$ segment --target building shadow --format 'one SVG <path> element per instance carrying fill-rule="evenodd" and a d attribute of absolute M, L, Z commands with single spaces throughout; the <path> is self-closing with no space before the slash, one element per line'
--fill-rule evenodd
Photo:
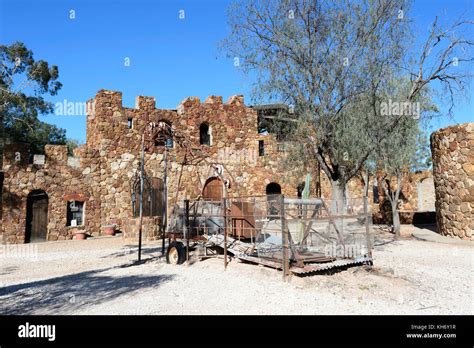
<path fill-rule="evenodd" d="M 154 275 L 150 276 L 134 275 L 112 276 L 100 274 L 113 268 L 89 271 L 43 280 L 3 287 L 0 291 L 0 315 L 50 314 L 66 314 L 71 311 L 82 309 L 103 303 L 140 291 L 157 288 L 162 284 L 173 279 L 174 275 Z"/>

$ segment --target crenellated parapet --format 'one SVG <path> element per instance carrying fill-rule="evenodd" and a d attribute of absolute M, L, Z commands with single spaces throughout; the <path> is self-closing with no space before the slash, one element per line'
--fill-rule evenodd
<path fill-rule="evenodd" d="M 77 167 L 77 165 L 79 158 L 75 156 L 68 156 L 68 150 L 66 145 L 44 145 L 44 154 L 32 154 L 30 151 L 30 145 L 26 143 L 13 143 L 5 145 L 3 156 L 3 167 L 5 171 L 11 171 L 16 167 L 18 171 L 21 168 L 26 168 L 30 166 L 36 167 L 40 167 L 44 166 L 49 167 L 53 165 Z"/>

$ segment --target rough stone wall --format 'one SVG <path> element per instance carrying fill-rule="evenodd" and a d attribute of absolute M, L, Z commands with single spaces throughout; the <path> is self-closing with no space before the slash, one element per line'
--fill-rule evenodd
<path fill-rule="evenodd" d="M 431 135 L 431 146 L 433 161 L 434 182 L 436 190 L 436 209 L 438 229 L 441 234 L 458 238 L 474 240 L 473 232 L 474 228 L 473 212 L 474 208 L 474 123 L 467 123 L 438 130 Z"/>
<path fill-rule="evenodd" d="M 71 160 L 67 155 L 67 146 L 46 145 L 45 150 L 45 157 L 44 164 L 29 164 L 29 144 L 12 144 L 5 147 L 3 170 L 5 174 L 2 198 L 3 215 L 2 238 L 2 243 L 23 243 L 25 239 L 27 197 L 33 190 L 43 190 L 48 196 L 48 211 L 47 240 L 58 240 L 69 239 L 73 237 L 71 227 L 67 227 L 67 207 L 68 201 L 75 200 L 85 202 L 86 216 L 83 228 L 90 233 L 96 235 L 99 229 L 98 218 L 100 211 L 100 197 L 92 190 L 98 177 L 92 173 L 84 175 L 81 166 L 95 161 L 94 154 L 84 153 L 84 157 L 78 161 Z"/>
<path fill-rule="evenodd" d="M 150 123 L 165 121 L 172 125 L 174 136 L 174 147 L 168 150 L 168 205 L 170 214 L 175 203 L 180 203 L 185 199 L 196 199 L 202 194 L 206 181 L 216 176 L 214 165 L 221 165 L 230 196 L 265 196 L 267 184 L 274 183 L 280 184 L 283 195 L 297 197 L 297 186 L 304 182 L 306 173 L 310 172 L 313 177 L 311 191 L 312 197 L 316 191 L 316 174 L 312 168 L 290 165 L 284 160 L 289 153 L 281 148 L 292 144 L 280 144 L 272 134 L 264 135 L 258 133 L 258 120 L 256 110 L 245 106 L 243 96 L 231 96 L 225 104 L 220 96 L 210 96 L 203 103 L 197 97 L 188 97 L 179 104 L 176 110 L 157 109 L 154 97 L 137 96 L 135 108 L 123 107 L 121 92 L 100 90 L 95 97 L 87 102 L 87 143 L 74 150 L 74 157 L 68 157 L 66 146 L 47 146 L 45 164 L 28 164 L 29 152 L 27 146 L 13 145 L 5 151 L 3 168 L 5 175 L 2 199 L 3 213 L 2 242 L 21 243 L 25 240 L 26 207 L 28 194 L 34 190 L 44 190 L 49 197 L 48 240 L 72 238 L 74 228 L 66 227 L 67 202 L 71 200 L 85 201 L 84 228 L 88 234 L 96 236 L 101 234 L 101 225 L 117 224 L 126 237 L 132 238 L 136 233 L 136 221 L 132 216 L 131 193 L 132 181 L 139 165 L 142 135 Z M 146 171 L 150 177 L 163 179 L 165 148 L 147 138 L 145 155 Z M 357 198 L 362 205 L 364 184 L 355 177 L 348 185 L 348 198 Z M 200 125 L 207 122 L 211 129 L 211 145 L 200 145 Z M 327 199 L 331 198 L 330 182 L 321 174 L 321 186 L 322 196 Z M 199 151 L 204 157 L 191 157 L 180 143 L 184 139 L 195 152 Z M 156 238 L 156 232 L 153 228 L 154 218 L 149 218 L 146 223 L 150 238 Z M 373 203 L 372 186 L 373 177 L 370 182 L 369 197 L 374 212 L 380 211 L 377 203 Z M 264 156 L 259 155 L 259 141 L 264 143 Z M 15 161 L 15 152 L 21 152 L 21 161 Z"/>
<path fill-rule="evenodd" d="M 145 240 L 156 240 L 160 238 L 161 231 L 160 230 L 161 219 L 158 217 L 143 217 L 142 226 L 142 238 Z M 139 218 L 130 218 L 122 225 L 123 237 L 124 239 L 139 240 Z"/>
<path fill-rule="evenodd" d="M 408 173 L 402 177 L 401 183 L 401 187 L 398 205 L 400 220 L 401 224 L 410 224 L 414 222 L 415 214 L 420 213 L 434 212 L 434 195 L 433 176 L 431 170 L 427 170 L 413 173 Z M 379 195 L 379 206 L 374 221 L 378 223 L 391 222 L 392 218 L 391 204 L 386 196 L 383 186 L 380 173 L 377 178 L 377 183 Z M 393 177 L 392 182 L 393 187 L 396 187 L 396 179 Z"/>
<path fill-rule="evenodd" d="M 242 96 L 232 96 L 226 103 L 222 103 L 222 97 L 214 96 L 208 97 L 203 103 L 196 97 L 187 98 L 174 110 L 156 109 L 154 97 L 137 97 L 136 108 L 123 108 L 121 92 L 99 91 L 92 103 L 96 104 L 93 112 L 88 117 L 88 144 L 94 144 L 99 150 L 102 193 L 101 218 L 104 221 L 112 217 L 118 224 L 125 223 L 132 214 L 131 205 L 131 180 L 139 165 L 141 138 L 146 126 L 150 123 L 165 121 L 171 123 L 175 134 L 188 140 L 194 148 L 206 154 L 206 160 L 187 158 L 187 165 L 182 165 L 186 151 L 175 141 L 174 147 L 169 150 L 168 176 L 169 180 L 169 207 L 177 201 L 196 198 L 200 195 L 207 180 L 215 175 L 211 163 L 223 164 L 224 169 L 223 177 L 229 182 L 228 193 L 235 196 L 265 195 L 266 185 L 272 182 L 278 183 L 285 195 L 296 196 L 298 183 L 304 181 L 304 177 L 297 176 L 301 169 L 289 170 L 282 165 L 282 153 L 278 152 L 277 142 L 272 135 L 259 135 L 257 131 L 257 115 L 255 110 L 245 107 Z M 145 155 L 146 171 L 152 177 L 163 178 L 164 168 L 164 147 L 147 143 L 147 150 Z M 204 122 L 211 126 L 212 141 L 211 146 L 199 144 L 199 127 Z M 259 156 L 258 148 L 260 139 L 264 141 L 265 155 Z M 129 119 L 134 126 L 129 128 Z"/>

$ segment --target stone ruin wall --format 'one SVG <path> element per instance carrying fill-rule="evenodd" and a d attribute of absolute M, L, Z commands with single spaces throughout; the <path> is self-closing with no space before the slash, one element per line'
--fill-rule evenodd
<path fill-rule="evenodd" d="M 203 103 L 196 97 L 188 97 L 174 110 L 157 109 L 153 97 L 137 96 L 135 108 L 123 107 L 121 92 L 101 90 L 88 103 L 86 144 L 76 149 L 73 158 L 67 158 L 67 147 L 48 145 L 45 150 L 46 159 L 44 164 L 28 164 L 28 148 L 21 148 L 23 161 L 19 163 L 13 160 L 14 148 L 6 149 L 4 166 L 5 178 L 3 199 L 4 207 L 3 242 L 20 243 L 24 241 L 25 232 L 26 199 L 29 192 L 38 189 L 44 190 L 49 196 L 49 218 L 47 240 L 72 239 L 74 229 L 66 226 L 67 200 L 85 201 L 85 231 L 92 236 L 101 235 L 101 225 L 116 223 L 126 236 L 136 236 L 137 224 L 132 217 L 131 194 L 131 181 L 139 165 L 141 138 L 144 128 L 151 122 L 167 121 L 172 124 L 176 134 L 184 137 L 208 155 L 208 159 L 200 162 L 181 166 L 185 152 L 177 143 L 169 152 L 168 174 L 169 180 L 169 208 L 185 199 L 196 199 L 201 193 L 208 178 L 215 176 L 209 163 L 221 163 L 224 167 L 224 178 L 230 182 L 228 193 L 233 196 L 264 196 L 267 184 L 274 182 L 280 185 L 285 196 L 297 197 L 297 185 L 303 182 L 308 171 L 312 174 L 311 196 L 315 196 L 317 174 L 310 168 L 290 166 L 285 161 L 286 152 L 279 152 L 279 145 L 274 136 L 258 134 L 257 114 L 254 109 L 246 107 L 242 96 L 232 96 L 225 104 L 219 96 L 208 97 Z M 146 171 L 152 177 L 163 178 L 164 156 L 164 147 L 152 146 L 145 154 Z M 212 128 L 212 145 L 199 145 L 199 126 L 206 121 Z M 361 180 L 355 178 L 348 184 L 348 197 L 362 199 L 364 186 Z M 156 223 L 156 218 L 145 218 L 145 230 L 149 231 L 147 239 L 155 239 L 158 235 L 153 227 Z M 330 199 L 330 182 L 321 172 L 321 189 L 323 198 Z M 410 194 L 413 190 L 413 182 L 402 189 L 411 207 L 416 209 L 416 203 Z M 374 203 L 372 187 L 374 178 L 370 178 L 369 201 L 375 214 L 379 212 L 379 204 Z M 265 146 L 265 156 L 259 156 L 258 141 L 263 139 Z M 129 130 L 129 119 L 133 125 Z M 379 196 L 384 195 L 379 188 Z"/>
<path fill-rule="evenodd" d="M 284 195 L 297 196 L 297 184 L 305 180 L 298 175 L 302 169 L 289 170 L 281 163 L 282 155 L 278 152 L 276 141 L 272 135 L 263 136 L 258 134 L 256 111 L 243 105 L 243 97 L 233 95 L 226 104 L 222 102 L 222 97 L 210 96 L 203 103 L 196 97 L 187 98 L 174 110 L 156 109 L 154 97 L 137 97 L 136 108 L 123 108 L 121 92 L 99 91 L 95 99 L 89 102 L 95 103 L 94 111 L 88 115 L 87 144 L 95 144 L 100 154 L 100 166 L 102 194 L 101 218 L 103 222 L 112 217 L 117 224 L 126 223 L 132 214 L 130 201 L 131 193 L 131 180 L 139 165 L 141 138 L 145 127 L 151 122 L 167 121 L 171 123 L 176 134 L 183 136 L 191 142 L 193 146 L 207 154 L 208 158 L 197 163 L 181 166 L 185 152 L 175 141 L 174 147 L 169 150 L 168 175 L 169 179 L 169 207 L 185 199 L 196 199 L 201 193 L 207 179 L 215 175 L 210 163 L 221 163 L 224 168 L 223 177 L 231 182 L 227 193 L 234 196 L 265 195 L 266 185 L 272 182 L 280 184 Z M 145 154 L 146 172 L 152 177 L 163 178 L 164 158 L 164 147 L 152 146 Z M 212 128 L 212 146 L 199 145 L 199 126 L 206 121 Z M 265 156 L 258 156 L 258 140 L 264 140 L 265 148 Z M 131 130 L 128 125 L 130 118 L 134 122 Z"/>
<path fill-rule="evenodd" d="M 474 205 L 474 123 L 467 123 L 441 129 L 431 134 L 431 147 L 433 162 L 434 181 L 436 190 L 436 208 L 438 231 L 443 235 L 465 239 L 474 240 L 474 221 L 473 217 Z"/>
<path fill-rule="evenodd" d="M 3 186 L 2 203 L 3 209 L 2 214 L 3 222 L 1 239 L 3 243 L 24 243 L 25 237 L 27 198 L 29 193 L 35 190 L 44 190 L 48 196 L 48 209 L 47 240 L 57 240 L 72 239 L 75 229 L 67 226 L 67 202 L 73 200 L 86 201 L 87 213 L 84 229 L 91 231 L 97 231 L 101 228 L 98 223 L 100 211 L 100 196 L 95 189 L 98 178 L 93 172 L 83 176 L 82 166 L 95 167 L 92 163 L 96 162 L 94 154 L 84 152 L 81 158 L 67 156 L 67 146 L 46 145 L 44 159 L 38 163 L 29 164 L 29 144 L 12 144 L 5 147 L 3 167 L 5 177 Z"/>
<path fill-rule="evenodd" d="M 278 143 L 273 135 L 261 135 L 257 133 L 258 125 L 257 114 L 254 109 L 246 107 L 242 96 L 233 96 L 224 104 L 221 96 L 210 96 L 203 103 L 196 97 L 188 97 L 179 104 L 177 110 L 157 109 L 154 97 L 137 96 L 135 108 L 127 108 L 122 105 L 122 96 L 120 92 L 102 90 L 97 93 L 96 97 L 88 102 L 94 104 L 87 118 L 87 146 L 95 146 L 100 155 L 102 197 L 101 220 L 105 223 L 127 224 L 132 212 L 130 201 L 131 191 L 131 180 L 139 164 L 141 137 L 147 124 L 164 120 L 171 123 L 176 133 L 186 138 L 197 148 L 208 154 L 208 159 L 198 164 L 181 166 L 185 151 L 176 144 L 169 152 L 168 174 L 169 182 L 168 206 L 171 208 L 177 202 L 181 203 L 185 199 L 195 199 L 199 197 L 207 180 L 214 175 L 209 163 L 219 163 L 224 165 L 224 177 L 230 181 L 229 195 L 236 196 L 265 195 L 266 186 L 273 181 L 281 186 L 283 195 L 294 197 L 297 195 L 297 185 L 303 182 L 308 171 L 312 174 L 311 196 L 316 192 L 316 173 L 311 168 L 295 167 L 289 169 L 285 159 L 286 154 L 278 151 Z M 431 171 L 410 175 L 402 179 L 402 207 L 407 213 L 402 214 L 402 222 L 411 223 L 414 214 L 408 211 L 416 211 L 418 207 L 417 185 L 421 179 L 431 177 Z M 164 158 L 164 147 L 153 147 L 145 153 L 146 172 L 152 177 L 163 178 Z M 364 194 L 364 185 L 362 180 L 355 178 L 348 183 L 348 196 L 361 202 Z M 208 146 L 199 144 L 199 125 L 206 121 L 212 128 L 212 145 Z M 381 209 L 380 204 L 374 202 L 372 186 L 376 178 L 371 178 L 369 184 L 369 202 L 380 223 L 387 221 L 388 214 L 380 214 Z M 331 200 L 331 190 L 329 181 L 322 172 L 320 176 L 322 197 Z M 265 145 L 265 156 L 258 156 L 258 140 L 263 140 Z M 379 197 L 382 204 L 384 194 L 379 183 Z M 127 126 L 130 119 L 133 123 L 132 130 Z"/>

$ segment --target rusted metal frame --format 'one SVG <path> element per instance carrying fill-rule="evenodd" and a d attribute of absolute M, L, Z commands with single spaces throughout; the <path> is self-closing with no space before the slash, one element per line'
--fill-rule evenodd
<path fill-rule="evenodd" d="M 142 240 L 143 217 L 143 200 L 144 178 L 144 133 L 142 136 L 141 153 L 140 174 L 140 201 L 139 222 L 139 243 L 138 258 L 138 262 L 142 261 L 141 260 Z"/>
<path fill-rule="evenodd" d="M 371 260 L 372 258 L 372 244 L 370 238 L 370 229 L 369 222 L 368 203 L 368 198 L 366 195 L 364 198 L 364 212 L 366 216 L 365 219 L 365 224 L 367 243 L 368 252 L 368 256 Z"/>
<path fill-rule="evenodd" d="M 278 269 L 282 269 L 283 264 L 281 263 L 283 262 L 278 262 L 274 261 L 266 260 L 256 257 L 247 255 L 243 256 L 239 256 L 238 258 L 242 260 L 251 262 L 264 265 L 267 266 Z"/>
<path fill-rule="evenodd" d="M 288 226 L 286 226 L 288 237 L 289 245 L 291 252 L 292 250 L 293 258 L 296 262 L 296 266 L 301 267 L 305 266 L 304 265 L 304 263 L 300 256 L 300 254 L 295 247 L 294 241 L 288 228 Z"/>
<path fill-rule="evenodd" d="M 286 279 L 287 275 L 289 275 L 289 262 L 288 249 L 289 231 L 286 226 L 285 210 L 284 203 L 284 195 L 280 195 L 280 215 L 281 221 L 282 243 L 282 261 L 283 281 L 287 280 Z"/>
<path fill-rule="evenodd" d="M 224 222 L 224 267 L 226 271 L 227 265 L 227 208 L 226 199 L 224 196 L 223 200 L 223 204 Z"/>
<path fill-rule="evenodd" d="M 346 266 L 353 265 L 363 264 L 365 261 L 361 261 L 349 260 L 345 259 L 347 260 L 336 260 L 332 262 L 316 264 L 309 264 L 304 266 L 306 267 L 302 268 L 293 268 L 291 269 L 292 273 L 299 274 L 305 274 L 320 271 L 332 269 Z"/>
<path fill-rule="evenodd" d="M 345 214 L 331 215 L 331 217 L 332 219 L 337 218 L 346 218 L 344 219 L 353 218 L 365 218 L 366 214 L 362 213 L 358 214 L 356 214 L 350 215 Z M 318 218 L 318 221 L 329 221 L 330 217 L 328 216 L 326 217 L 322 217 Z"/>
<path fill-rule="evenodd" d="M 254 241 L 252 244 L 252 247 L 250 251 L 250 254 L 253 254 L 255 249 L 255 247 L 261 235 L 261 230 L 263 229 L 258 229 L 258 231 Z"/>
<path fill-rule="evenodd" d="M 305 245 L 314 221 L 314 219 L 317 213 L 317 211 L 316 206 L 311 217 L 309 221 L 307 227 L 305 224 L 305 229 L 301 245 Z"/>
<path fill-rule="evenodd" d="M 334 221 L 331 213 L 330 210 L 328 210 L 327 206 L 323 200 L 323 206 L 326 211 L 328 214 L 329 223 L 333 226 L 336 232 L 340 243 L 342 244 L 344 253 L 345 255 L 345 245 L 343 237 L 341 233 L 338 229 Z"/>
<path fill-rule="evenodd" d="M 184 202 L 185 208 L 185 218 L 186 216 L 185 224 L 186 226 L 185 231 L 186 251 L 186 261 L 189 261 L 189 236 L 190 232 L 189 213 L 189 200 L 186 199 Z"/>

